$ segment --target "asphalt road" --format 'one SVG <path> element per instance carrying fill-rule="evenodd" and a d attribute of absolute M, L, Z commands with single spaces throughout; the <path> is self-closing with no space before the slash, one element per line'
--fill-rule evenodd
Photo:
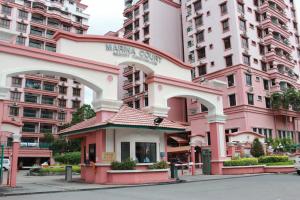
<path fill-rule="evenodd" d="M 293 174 L 287 175 L 268 175 L 222 180 L 177 184 L 129 188 L 117 189 L 101 190 L 78 192 L 72 192 L 56 193 L 37 195 L 22 196 L 0 197 L 4 200 L 22 200 L 26 199 L 35 200 L 93 200 L 91 199 L 100 200 L 147 200 L 180 200 L 228 200 L 296 200 L 300 199 L 300 176 Z"/>

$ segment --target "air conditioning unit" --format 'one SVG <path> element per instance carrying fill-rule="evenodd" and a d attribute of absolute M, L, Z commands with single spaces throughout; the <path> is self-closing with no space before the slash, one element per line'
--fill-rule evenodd
<path fill-rule="evenodd" d="M 249 67 L 247 70 L 248 73 L 252 73 L 252 71 Z"/>
<path fill-rule="evenodd" d="M 200 78 L 200 82 L 205 82 L 206 80 L 207 79 L 203 76 L 201 77 Z"/>
<path fill-rule="evenodd" d="M 247 55 L 249 54 L 248 50 L 244 50 L 244 54 L 248 54 Z"/>
<path fill-rule="evenodd" d="M 249 87 L 249 90 L 247 91 L 252 92 L 254 91 L 254 88 L 253 87 Z"/>
<path fill-rule="evenodd" d="M 241 18 L 245 18 L 245 14 L 243 13 L 241 13 Z"/>
<path fill-rule="evenodd" d="M 190 114 L 193 115 L 197 114 L 197 109 L 190 109 Z"/>
<path fill-rule="evenodd" d="M 270 91 L 266 91 L 266 96 L 269 96 L 267 97 L 271 96 L 271 92 Z"/>
<path fill-rule="evenodd" d="M 203 46 L 201 44 L 197 44 L 196 46 L 197 48 L 201 48 Z"/>
<path fill-rule="evenodd" d="M 18 106 L 18 104 L 19 103 L 15 102 L 14 101 L 13 106 Z"/>

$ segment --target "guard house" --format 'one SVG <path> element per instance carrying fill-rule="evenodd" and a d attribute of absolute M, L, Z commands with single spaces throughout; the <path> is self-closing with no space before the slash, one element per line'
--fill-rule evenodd
<path fill-rule="evenodd" d="M 81 175 L 82 179 L 89 183 L 106 184 L 136 184 L 154 182 L 164 182 L 169 181 L 169 176 L 168 169 L 156 170 L 149 170 L 148 166 L 163 160 L 167 160 L 167 138 L 165 134 L 185 131 L 185 127 L 179 124 L 150 114 L 146 112 L 134 109 L 127 106 L 122 106 L 117 113 L 112 113 L 108 114 L 107 119 L 103 120 L 103 116 L 98 113 L 96 117 L 90 119 L 62 131 L 61 134 L 70 139 L 80 138 L 82 140 L 81 145 L 81 150 L 82 154 L 81 161 Z M 118 161 L 123 161 L 129 158 L 137 161 L 137 165 L 136 170 L 111 170 L 110 163 L 115 160 Z"/>

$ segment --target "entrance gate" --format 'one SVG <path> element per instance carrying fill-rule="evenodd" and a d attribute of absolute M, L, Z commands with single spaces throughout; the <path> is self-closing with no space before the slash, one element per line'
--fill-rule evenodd
<path fill-rule="evenodd" d="M 201 157 L 202 156 L 203 167 L 202 171 L 203 169 L 203 175 L 211 175 L 211 153 L 210 149 L 204 149 L 203 148 L 202 153 Z"/>

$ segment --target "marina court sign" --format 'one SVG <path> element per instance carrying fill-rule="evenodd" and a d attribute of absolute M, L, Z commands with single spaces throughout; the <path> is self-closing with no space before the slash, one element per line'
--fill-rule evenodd
<path fill-rule="evenodd" d="M 108 51 L 112 52 L 114 56 L 126 57 L 131 58 L 149 63 L 155 65 L 159 64 L 161 61 L 161 57 L 147 51 L 124 45 L 112 44 L 106 44 L 106 51 Z"/>

